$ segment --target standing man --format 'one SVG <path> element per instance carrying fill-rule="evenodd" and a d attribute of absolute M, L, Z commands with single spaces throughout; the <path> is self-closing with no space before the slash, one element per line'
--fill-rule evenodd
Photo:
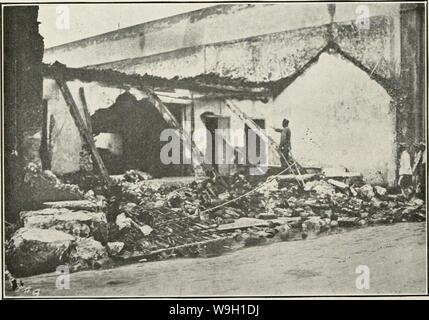
<path fill-rule="evenodd" d="M 281 157 L 281 162 L 283 167 L 287 167 L 290 163 L 291 157 L 290 158 L 291 146 L 291 131 L 289 127 L 288 128 L 289 123 L 289 119 L 283 119 L 282 124 L 283 129 L 278 129 L 274 128 L 275 131 L 281 133 L 280 145 L 280 149 L 284 157 Z"/>
<path fill-rule="evenodd" d="M 400 156 L 399 165 L 399 177 L 398 184 L 401 189 L 402 194 L 406 199 L 411 195 L 412 191 L 412 172 L 410 156 L 405 143 L 399 143 L 399 152 Z"/>
<path fill-rule="evenodd" d="M 414 156 L 413 175 L 413 181 L 415 192 L 415 194 L 421 198 L 425 197 L 426 164 L 426 146 L 424 143 L 415 144 L 416 151 Z"/>

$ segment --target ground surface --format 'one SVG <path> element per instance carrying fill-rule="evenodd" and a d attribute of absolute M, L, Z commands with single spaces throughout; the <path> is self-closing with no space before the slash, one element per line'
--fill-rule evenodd
<path fill-rule="evenodd" d="M 79 272 L 70 275 L 70 290 L 57 290 L 55 285 L 57 274 L 48 274 L 35 276 L 23 279 L 25 284 L 41 290 L 41 295 L 124 296 L 147 296 L 244 295 L 306 295 L 337 294 L 410 294 L 424 293 L 426 289 L 426 244 L 425 223 L 400 223 L 394 225 L 363 228 L 342 233 L 305 240 L 274 243 L 269 245 L 246 248 L 213 258 L 177 259 L 129 265 L 109 270 Z M 356 268 L 359 264 L 370 267 L 370 289 L 362 290 L 356 289 Z"/>

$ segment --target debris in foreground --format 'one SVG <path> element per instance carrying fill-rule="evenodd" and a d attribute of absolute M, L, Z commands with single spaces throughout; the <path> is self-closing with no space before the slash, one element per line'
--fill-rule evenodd
<path fill-rule="evenodd" d="M 54 271 L 59 264 L 69 265 L 71 271 L 105 267 L 132 261 L 145 261 L 175 257 L 213 256 L 241 246 L 261 245 L 273 241 L 285 241 L 304 238 L 326 232 L 336 232 L 341 228 L 347 228 L 407 221 L 424 221 L 426 217 L 424 201 L 419 199 L 404 199 L 401 195 L 389 194 L 385 188 L 364 183 L 357 174 L 334 178 L 326 178 L 318 174 L 306 174 L 303 187 L 290 175 L 272 176 L 267 179 L 239 174 L 224 178 L 226 183 L 213 179 L 197 180 L 184 184 L 145 183 L 152 177 L 140 172 L 131 172 L 115 180 L 111 185 L 87 191 L 85 200 L 46 202 L 43 209 L 24 212 L 20 215 L 20 227 L 8 242 L 7 253 L 9 270 L 16 276 L 25 276 L 38 273 Z M 45 237 L 47 233 L 55 233 L 55 237 Z M 32 251 L 32 257 L 28 258 L 24 253 Z"/>

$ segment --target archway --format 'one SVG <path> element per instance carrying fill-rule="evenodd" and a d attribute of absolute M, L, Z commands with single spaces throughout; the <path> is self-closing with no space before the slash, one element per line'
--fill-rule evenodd
<path fill-rule="evenodd" d="M 395 152 L 396 120 L 395 112 L 391 108 L 391 98 L 384 88 L 371 78 L 368 74 L 338 53 L 331 53 L 323 52 L 318 60 L 306 70 L 277 97 L 276 102 L 285 108 L 292 132 L 292 150 L 296 159 L 305 166 L 337 167 L 342 166 L 352 171 L 361 172 L 370 182 L 388 184 L 392 185 L 395 178 Z"/>

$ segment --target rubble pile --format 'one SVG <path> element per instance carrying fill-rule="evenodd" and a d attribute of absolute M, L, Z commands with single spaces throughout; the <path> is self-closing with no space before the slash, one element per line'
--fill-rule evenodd
<path fill-rule="evenodd" d="M 181 256 L 189 257 L 217 255 L 234 247 L 259 245 L 273 241 L 286 241 L 351 227 L 409 221 L 424 221 L 426 216 L 424 201 L 416 198 L 406 199 L 400 195 L 391 194 L 383 187 L 365 184 L 361 178 L 332 178 L 317 174 L 309 174 L 301 176 L 277 175 L 266 178 L 236 174 L 228 177 L 197 180 L 187 183 L 147 183 L 152 178 L 148 175 L 134 170 L 123 175 L 113 177 L 111 185 L 87 191 L 84 200 L 45 202 L 43 209 L 21 212 L 20 217 L 20 228 L 12 236 L 7 245 L 8 269 L 17 276 L 53 271 L 59 264 L 68 264 L 71 271 L 108 266 L 118 262 L 143 261 Z"/>
<path fill-rule="evenodd" d="M 197 233 L 205 228 L 210 234 L 209 238 L 215 238 L 216 234 L 229 238 L 238 239 L 246 245 L 251 245 L 264 242 L 264 239 L 277 237 L 281 240 L 286 240 L 294 237 L 294 230 L 299 230 L 299 236 L 304 238 L 311 232 L 318 233 L 342 227 L 349 227 L 406 221 L 425 221 L 425 210 L 423 201 L 418 199 L 406 200 L 397 195 L 390 195 L 385 188 L 363 183 L 362 179 L 350 174 L 344 179 L 328 179 L 320 175 L 312 174 L 300 178 L 307 182 L 302 184 L 299 176 L 274 176 L 262 181 L 258 178 L 238 174 L 217 180 L 211 179 L 196 181 L 184 186 L 161 185 L 154 188 L 138 181 L 122 183 L 119 210 L 123 215 L 143 226 L 148 225 L 154 231 L 145 237 L 144 248 L 140 247 L 141 252 L 179 246 L 205 237 Z"/>
<path fill-rule="evenodd" d="M 75 271 L 97 266 L 100 259 L 106 256 L 104 246 L 107 242 L 108 236 L 107 220 L 104 213 L 81 210 L 74 211 L 69 208 L 59 207 L 55 208 L 48 208 L 32 211 L 25 211 L 20 213 L 19 228 L 6 243 L 7 266 L 11 273 L 16 276 L 27 276 L 40 273 L 55 271 L 59 265 L 69 265 L 71 270 Z M 68 200 L 69 204 L 74 202 Z"/>
<path fill-rule="evenodd" d="M 24 179 L 26 192 L 30 198 L 25 201 L 36 204 L 48 201 L 75 200 L 83 198 L 83 194 L 77 185 L 64 183 L 49 170 L 42 170 L 40 166 L 34 163 L 29 163 L 24 169 Z"/>

